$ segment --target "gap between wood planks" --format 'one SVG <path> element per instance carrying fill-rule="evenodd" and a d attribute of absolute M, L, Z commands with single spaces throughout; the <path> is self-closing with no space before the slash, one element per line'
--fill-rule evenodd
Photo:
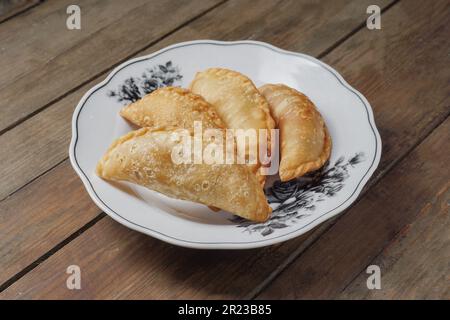
<path fill-rule="evenodd" d="M 230 0 L 223 0 L 213 6 L 191 18 L 165 34 L 157 38 L 145 46 L 134 52 L 103 70 L 102 70 L 94 75 L 63 94 L 55 98 L 41 107 L 19 119 L 15 121 L 0 131 L 0 135 L 2 135 L 8 131 L 16 127 L 27 120 L 68 96 L 76 91 L 85 85 L 108 72 L 109 70 L 113 69 L 122 63 L 130 59 L 134 56 L 147 49 L 178 31 L 199 18 L 221 6 Z"/>
<path fill-rule="evenodd" d="M 367 276 L 365 268 L 349 282 L 337 295 L 337 299 L 351 299 L 360 294 L 361 299 L 450 299 L 450 287 L 445 283 L 448 283 L 448 263 L 445 258 L 448 254 L 450 239 L 448 232 L 450 225 L 449 207 L 450 191 L 450 180 L 435 193 L 429 203 L 425 204 L 411 222 L 402 228 L 388 244 L 369 261 L 366 265 L 377 265 L 386 270 L 384 274 L 384 290 L 371 290 L 367 291 L 365 287 Z M 415 266 L 410 264 L 412 259 L 417 258 L 418 262 Z M 417 290 L 425 285 L 429 290 Z M 439 238 L 438 234 L 445 234 L 444 238 Z M 394 290 L 396 281 L 399 286 Z M 417 248 L 416 254 L 410 254 Z M 404 273 L 404 267 L 409 269 Z M 423 276 L 423 272 L 429 276 Z M 430 279 L 429 275 L 435 275 Z"/>
<path fill-rule="evenodd" d="M 106 214 L 102 212 L 88 223 L 73 233 L 68 237 L 59 243 L 22 270 L 13 276 L 0 286 L 0 292 L 2 292 L 25 275 L 73 240 L 100 221 Z M 289 255 L 281 265 L 277 268 L 272 273 L 262 285 L 257 288 L 262 289 L 280 273 L 305 250 L 320 237 L 309 237 L 300 248 Z M 193 21 L 222 5 L 229 0 L 225 0 L 208 9 L 164 35 L 114 65 L 114 67 L 127 60 L 133 56 L 149 48 L 160 41 L 169 36 Z M 33 113 L 29 115 L 20 122 L 15 125 L 16 126 L 27 119 L 42 111 L 51 105 L 67 96 L 86 84 L 107 72 L 110 68 L 106 69 L 108 70 L 103 71 L 52 101 Z M 317 56 L 319 58 L 323 58 L 344 42 L 350 38 L 365 26 L 365 21 L 338 40 Z M 387 168 L 385 172 L 377 178 L 377 181 L 391 170 L 394 166 L 414 149 L 422 140 L 412 146 L 400 160 L 392 162 Z M 57 164 L 36 177 L 18 189 L 8 195 L 5 199 L 51 170 L 63 162 L 67 160 L 67 157 Z M 323 225 L 316 230 L 313 234 L 321 234 L 331 227 L 335 223 L 328 225 Z M 382 9 L 382 13 L 386 11 L 400 0 L 396 0 Z M 431 128 L 429 132 L 425 135 L 424 139 L 437 127 L 442 123 L 438 123 L 435 127 Z M 252 292 L 256 293 L 257 289 Z M 373 187 L 371 185 L 367 189 Z M 337 222 L 337 219 L 332 221 Z"/>
<path fill-rule="evenodd" d="M 27 266 L 15 275 L 3 283 L 0 287 L 0 293 L 6 289 L 29 272 L 31 271 L 40 264 L 46 260 L 62 248 L 80 235 L 87 230 L 93 226 L 104 217 L 107 215 L 103 212 L 102 212 L 93 219 L 84 225 L 84 226 L 77 230 L 40 257 L 34 261 L 34 262 Z"/>
<path fill-rule="evenodd" d="M 330 53 L 336 48 L 339 46 L 358 32 L 363 29 L 366 25 L 366 21 L 364 21 L 352 31 L 337 41 L 332 45 L 328 48 L 315 57 L 318 59 L 321 59 Z M 380 15 L 388 10 L 393 6 L 399 2 L 401 0 L 394 0 L 393 2 L 389 4 L 385 7 L 381 9 Z"/>
<path fill-rule="evenodd" d="M 405 230 L 409 230 L 411 226 L 417 223 L 419 219 L 424 213 L 425 207 L 418 211 L 416 215 L 412 219 L 413 222 L 405 227 L 406 228 L 399 229 L 399 231 L 393 235 L 391 240 L 377 252 L 373 257 L 366 265 L 380 265 L 377 263 L 383 255 L 387 248 L 400 239 L 405 232 Z M 348 290 L 356 280 L 362 276 L 365 272 L 365 267 L 360 272 L 355 274 L 355 276 L 348 281 L 340 291 L 340 294 L 342 294 Z M 448 195 L 449 191 L 449 184 L 436 194 L 436 199 L 433 199 L 432 204 L 436 204 L 438 202 L 438 198 L 447 192 L 447 196 L 443 196 L 447 199 L 449 199 Z M 444 123 L 447 119 L 443 121 Z"/>
<path fill-rule="evenodd" d="M 25 13 L 38 6 L 45 2 L 47 0 L 38 0 L 38 1 L 34 3 L 29 5 L 24 8 L 17 11 L 8 16 L 7 14 L 2 20 L 0 17 L 0 24 L 1 24 L 18 16 Z"/>

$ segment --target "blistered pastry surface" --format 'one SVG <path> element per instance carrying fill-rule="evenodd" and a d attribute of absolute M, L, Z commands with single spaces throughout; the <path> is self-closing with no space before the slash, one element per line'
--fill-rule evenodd
<path fill-rule="evenodd" d="M 177 87 L 165 87 L 156 90 L 137 101 L 123 108 L 120 112 L 121 116 L 136 125 L 141 127 L 162 126 L 175 126 L 185 128 L 189 128 L 193 127 L 194 121 L 201 121 L 203 128 L 224 128 L 225 126 L 215 109 L 200 96 L 189 91 L 189 90 Z"/>
<path fill-rule="evenodd" d="M 255 175 L 245 165 L 209 164 L 176 164 L 172 161 L 171 154 L 177 141 L 173 139 L 173 133 L 178 129 L 171 127 L 164 128 L 145 128 L 129 133 L 115 141 L 97 165 L 97 174 L 104 179 L 119 181 L 129 181 L 159 192 L 171 197 L 198 202 L 210 206 L 214 206 L 254 221 L 264 221 L 268 219 L 271 211 L 261 187 Z"/>
<path fill-rule="evenodd" d="M 228 128 L 239 129 L 272 129 L 276 126 L 270 114 L 269 104 L 264 97 L 263 97 L 249 78 L 235 71 L 219 68 L 211 68 L 201 72 L 197 73 L 190 86 L 192 92 L 196 93 L 202 96 L 213 106 Z M 260 164 L 255 165 L 251 165 L 252 169 L 257 175 L 261 183 L 264 184 L 265 176 L 260 175 L 259 171 Z M 267 144 L 270 146 L 270 139 Z"/>
<path fill-rule="evenodd" d="M 323 166 L 330 156 L 332 143 L 325 122 L 314 104 L 303 94 L 291 88 L 284 85 L 277 85 L 269 84 L 263 86 L 259 89 L 269 102 L 271 113 L 276 122 L 277 126 L 280 130 L 280 146 L 281 158 L 279 172 L 282 181 L 286 181 L 303 175 L 307 173 L 318 169 Z"/>

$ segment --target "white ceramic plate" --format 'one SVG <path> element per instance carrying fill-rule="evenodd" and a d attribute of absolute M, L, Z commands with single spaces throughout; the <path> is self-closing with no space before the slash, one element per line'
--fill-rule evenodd
<path fill-rule="evenodd" d="M 70 147 L 70 160 L 95 203 L 112 218 L 128 227 L 173 244 L 194 248 L 239 249 L 267 246 L 296 237 L 346 209 L 356 198 L 378 165 L 381 152 L 381 142 L 368 101 L 354 89 L 332 68 L 312 57 L 282 50 L 265 43 L 250 41 L 226 42 L 205 40 L 181 43 L 168 47 L 150 55 L 130 60 L 117 67 L 106 79 L 88 91 L 80 101 L 74 112 L 72 124 L 72 139 Z M 211 67 L 222 67 L 236 70 L 250 77 L 257 86 L 267 83 L 283 83 L 304 93 L 314 102 L 326 121 L 333 141 L 333 147 L 330 162 L 322 171 L 307 179 L 282 184 L 274 178 L 265 191 L 274 210 L 271 220 L 261 224 L 250 223 L 225 212 L 213 212 L 205 206 L 181 200 L 176 200 L 132 184 L 112 184 L 97 177 L 94 172 L 95 165 L 114 139 L 133 129 L 117 113 L 123 106 L 160 86 L 171 85 L 187 87 L 196 72 Z"/>

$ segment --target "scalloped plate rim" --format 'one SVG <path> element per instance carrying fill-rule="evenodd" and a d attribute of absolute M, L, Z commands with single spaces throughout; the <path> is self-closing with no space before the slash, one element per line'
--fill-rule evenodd
<path fill-rule="evenodd" d="M 96 205 L 116 221 L 131 229 L 151 236 L 158 239 L 174 245 L 190 248 L 203 249 L 246 249 L 262 247 L 286 241 L 299 236 L 309 231 L 320 224 L 342 212 L 350 206 L 358 197 L 361 191 L 375 171 L 380 161 L 382 145 L 380 136 L 376 126 L 372 109 L 370 104 L 362 94 L 346 82 L 344 78 L 332 67 L 317 59 L 308 55 L 282 49 L 267 43 L 253 40 L 229 41 L 205 40 L 193 40 L 174 44 L 161 49 L 153 53 L 128 60 L 113 69 L 104 80 L 94 86 L 86 92 L 80 100 L 75 109 L 72 118 L 72 136 L 69 148 L 69 157 L 72 166 L 82 181 L 85 188 Z M 230 45 L 257 45 L 281 54 L 286 54 L 301 57 L 319 65 L 331 72 L 339 81 L 343 86 L 352 92 L 362 101 L 366 108 L 369 124 L 375 136 L 376 148 L 374 158 L 370 167 L 356 187 L 352 194 L 343 202 L 338 206 L 305 225 L 288 233 L 266 239 L 250 241 L 228 242 L 198 242 L 175 238 L 171 236 L 149 228 L 134 223 L 123 217 L 108 207 L 98 196 L 86 175 L 77 163 L 75 152 L 76 143 L 78 138 L 77 121 L 80 112 L 85 102 L 95 91 L 104 86 L 122 69 L 129 65 L 139 61 L 151 59 L 167 51 L 177 48 L 197 44 Z"/>

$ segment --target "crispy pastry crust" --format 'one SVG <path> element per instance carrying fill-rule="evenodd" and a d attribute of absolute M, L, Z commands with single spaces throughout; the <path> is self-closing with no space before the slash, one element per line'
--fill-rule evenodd
<path fill-rule="evenodd" d="M 177 87 L 165 87 L 156 90 L 137 101 L 131 104 L 126 106 L 120 111 L 120 115 L 134 124 L 141 127 L 164 126 L 174 126 L 184 128 L 189 128 L 193 127 L 194 121 L 201 121 L 203 128 L 225 128 L 224 124 L 212 106 L 208 103 L 200 96 L 189 91 L 189 90 Z"/>
<path fill-rule="evenodd" d="M 313 103 L 303 94 L 289 87 L 279 84 L 269 84 L 262 86 L 259 90 L 265 96 L 269 103 L 272 116 L 275 120 L 280 131 L 281 158 L 279 174 L 282 181 L 287 181 L 302 176 L 307 173 L 318 169 L 323 166 L 330 156 L 332 144 L 325 122 Z"/>
<path fill-rule="evenodd" d="M 128 133 L 114 142 L 97 165 L 96 172 L 99 177 L 110 180 L 136 183 L 174 198 L 188 200 L 219 208 L 253 221 L 265 221 L 269 218 L 271 211 L 259 182 L 246 165 L 206 164 L 175 164 L 172 160 L 171 155 L 173 148 L 177 143 L 172 134 L 178 129 L 172 127 L 164 128 L 144 128 Z"/>
<path fill-rule="evenodd" d="M 257 89 L 251 80 L 245 76 L 235 71 L 219 68 L 211 68 L 201 72 L 197 73 L 190 85 L 192 92 L 202 95 L 216 110 L 228 128 L 239 129 L 274 129 L 275 123 L 270 114 L 269 104 Z M 265 176 L 259 174 L 260 163 L 256 165 L 251 165 L 252 171 L 256 173 L 261 183 L 264 184 Z M 270 134 L 267 146 L 270 152 Z"/>

